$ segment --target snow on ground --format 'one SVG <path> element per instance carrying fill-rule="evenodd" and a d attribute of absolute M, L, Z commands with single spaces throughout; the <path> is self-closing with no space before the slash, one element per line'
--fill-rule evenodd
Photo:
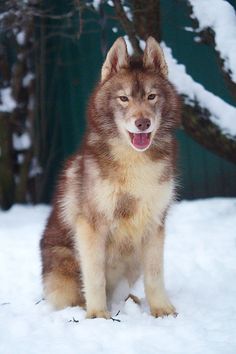
<path fill-rule="evenodd" d="M 140 308 L 130 300 L 126 303 L 119 299 L 119 292 L 112 304 L 112 315 L 117 321 L 100 319 L 86 320 L 84 311 L 79 308 L 70 308 L 60 311 L 53 311 L 45 301 L 38 302 L 42 297 L 40 274 L 39 239 L 50 208 L 43 206 L 32 207 L 26 206 L 15 206 L 8 212 L 0 212 L 0 354 L 86 354 L 90 353 L 119 354 L 228 354 L 236 353 L 236 228 L 236 199 L 215 198 L 207 200 L 185 201 L 178 203 L 173 207 L 168 219 L 165 264 L 167 290 L 179 313 L 177 318 L 169 317 L 164 319 L 151 317 L 144 299 Z M 143 297 L 143 287 L 140 279 L 135 288 L 136 294 Z M 120 313 L 116 316 L 119 309 Z"/>
<path fill-rule="evenodd" d="M 224 64 L 226 69 L 231 76 L 233 81 L 236 82 L 236 16 L 235 11 L 233 7 L 228 1 L 222 0 L 189 0 L 193 10 L 193 14 L 192 17 L 197 19 L 199 24 L 199 30 L 203 30 L 207 28 L 211 28 L 214 31 L 215 35 L 216 50 L 219 52 L 222 58 L 225 62 Z"/>

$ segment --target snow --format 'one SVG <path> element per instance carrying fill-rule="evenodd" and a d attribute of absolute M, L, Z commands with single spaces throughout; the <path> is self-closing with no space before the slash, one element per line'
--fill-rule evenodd
<path fill-rule="evenodd" d="M 94 7 L 96 11 L 98 11 L 101 3 L 101 0 L 94 0 L 92 1 L 93 7 Z"/>
<path fill-rule="evenodd" d="M 150 316 L 146 302 L 143 298 L 141 308 L 130 300 L 125 303 L 118 295 L 124 290 L 122 284 L 112 303 L 112 314 L 114 319 L 119 319 L 121 322 L 101 319 L 86 320 L 84 310 L 77 308 L 68 308 L 61 311 L 53 311 L 45 301 L 40 301 L 42 297 L 42 288 L 40 277 L 39 239 L 49 212 L 49 207 L 41 205 L 34 207 L 17 205 L 7 212 L 0 212 L 0 281 L 1 285 L 0 300 L 0 353 L 9 354 L 88 354 L 92 353 L 113 354 L 234 354 L 236 350 L 236 306 L 235 302 L 236 296 L 236 199 L 213 198 L 208 200 L 184 201 L 174 205 L 168 218 L 165 260 L 166 282 L 168 292 L 179 313 L 177 318 L 170 317 L 156 319 Z M 143 287 L 140 279 L 133 290 L 136 295 L 143 297 Z"/>
<path fill-rule="evenodd" d="M 9 88 L 4 88 L 0 89 L 0 112 L 11 112 L 15 109 L 16 105 L 16 103 L 12 96 L 12 89 L 8 87 Z"/>
<path fill-rule="evenodd" d="M 174 84 L 176 88 L 179 93 L 187 96 L 186 100 L 189 104 L 194 105 L 196 100 L 201 107 L 207 109 L 210 113 L 210 119 L 221 129 L 223 133 L 233 136 L 236 136 L 236 108 L 224 101 L 224 100 L 205 89 L 201 84 L 197 82 L 188 74 L 187 74 L 185 66 L 183 64 L 179 64 L 175 58 L 173 57 L 171 49 L 167 47 L 165 43 L 162 43 L 161 45 L 164 52 L 166 61 L 168 66 L 169 74 L 169 80 Z"/>
<path fill-rule="evenodd" d="M 18 44 L 22 46 L 23 45 L 25 44 L 26 35 L 24 31 L 20 31 L 22 32 L 17 33 L 16 38 Z"/>
<path fill-rule="evenodd" d="M 8 14 L 8 12 L 4 12 L 0 14 L 0 21 L 2 21 Z"/>
<path fill-rule="evenodd" d="M 22 164 L 24 162 L 25 158 L 24 154 L 20 153 L 22 154 L 18 154 L 17 156 L 17 160 L 18 164 Z"/>
<path fill-rule="evenodd" d="M 184 30 L 190 32 L 194 32 L 194 29 L 191 27 L 186 26 L 185 28 L 184 26 Z"/>
<path fill-rule="evenodd" d="M 42 174 L 43 170 L 41 166 L 39 164 L 37 157 L 33 157 L 33 159 L 32 159 L 29 173 L 29 177 L 32 178 L 40 174 Z"/>
<path fill-rule="evenodd" d="M 233 81 L 236 82 L 236 18 L 235 11 L 232 5 L 228 2 L 224 0 L 189 0 L 190 5 L 191 4 L 193 12 L 192 17 L 197 19 L 199 26 L 199 30 L 203 30 L 207 28 L 211 28 L 215 34 L 215 39 L 216 49 L 224 61 L 225 68 L 230 74 Z"/>
<path fill-rule="evenodd" d="M 31 140 L 29 134 L 26 132 L 20 135 L 13 133 L 13 145 L 14 149 L 18 151 L 19 150 L 24 150 L 28 149 L 31 145 Z"/>
<path fill-rule="evenodd" d="M 128 36 L 129 35 L 125 35 L 124 37 L 125 43 L 126 41 L 127 50 L 129 55 L 132 55 L 134 51 L 133 52 L 133 48 Z"/>
<path fill-rule="evenodd" d="M 125 6 L 123 3 L 123 9 L 128 19 L 128 20 L 132 22 L 133 20 L 133 15 L 131 10 L 129 6 Z"/>
<path fill-rule="evenodd" d="M 24 76 L 23 81 L 23 87 L 27 87 L 35 77 L 35 75 L 31 72 L 29 72 Z"/>

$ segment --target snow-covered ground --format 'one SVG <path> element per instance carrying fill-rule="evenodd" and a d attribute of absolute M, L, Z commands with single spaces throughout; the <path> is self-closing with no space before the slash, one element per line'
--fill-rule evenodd
<path fill-rule="evenodd" d="M 100 319 L 86 320 L 84 311 L 79 308 L 70 308 L 55 312 L 44 301 L 40 301 L 42 294 L 40 274 L 39 239 L 50 208 L 43 206 L 31 207 L 15 206 L 8 212 L 0 212 L 0 354 L 83 354 L 91 353 L 120 354 L 236 354 L 236 199 L 216 199 L 192 201 L 184 201 L 175 205 L 169 216 L 167 228 L 166 255 L 165 259 L 166 283 L 169 294 L 179 313 L 177 318 L 169 317 L 164 319 L 151 317 L 144 299 L 141 308 L 129 300 L 125 303 L 119 299 L 119 295 L 123 290 L 122 286 L 112 305 L 112 314 L 117 321 Z M 143 298 L 143 287 L 140 279 L 135 288 L 137 294 Z"/>

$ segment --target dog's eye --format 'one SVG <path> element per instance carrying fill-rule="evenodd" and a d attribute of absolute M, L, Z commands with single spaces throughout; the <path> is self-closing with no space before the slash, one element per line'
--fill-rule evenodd
<path fill-rule="evenodd" d="M 119 96 L 119 99 L 123 102 L 128 102 L 129 100 L 127 96 Z"/>
<path fill-rule="evenodd" d="M 148 100 L 154 100 L 156 98 L 156 94 L 152 94 L 148 95 Z"/>

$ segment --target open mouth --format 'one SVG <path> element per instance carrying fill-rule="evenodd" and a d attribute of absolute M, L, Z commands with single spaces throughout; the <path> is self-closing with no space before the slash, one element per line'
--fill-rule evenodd
<path fill-rule="evenodd" d="M 139 150 L 143 150 L 147 148 L 150 144 L 151 138 L 151 133 L 133 133 L 129 132 L 129 137 L 130 135 L 131 142 L 134 147 Z"/>

